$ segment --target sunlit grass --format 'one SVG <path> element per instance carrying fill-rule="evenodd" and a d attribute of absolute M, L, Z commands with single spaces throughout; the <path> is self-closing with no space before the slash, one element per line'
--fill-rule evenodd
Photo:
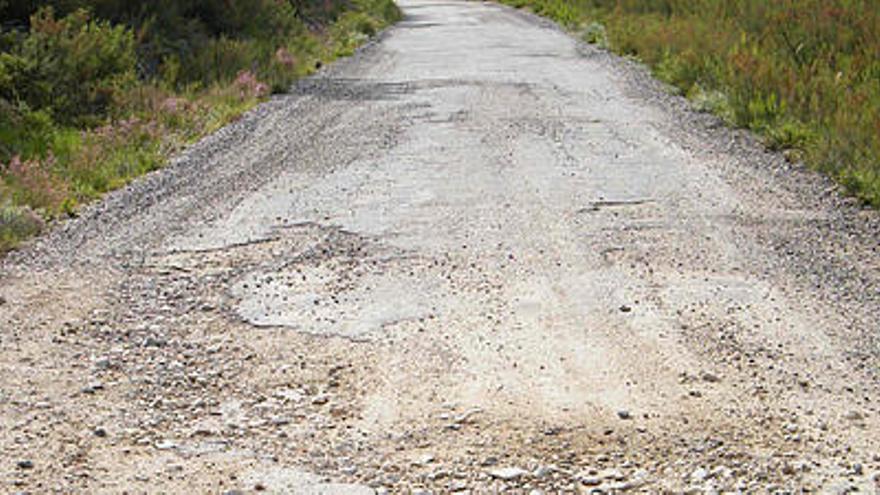
<path fill-rule="evenodd" d="M 768 146 L 834 177 L 848 192 L 870 204 L 880 206 L 880 24 L 880 10 L 874 0 L 744 0 L 736 2 L 709 0 L 500 0 L 515 7 L 527 7 L 558 22 L 590 41 L 598 42 L 621 54 L 635 57 L 649 65 L 658 77 L 694 100 L 698 108 L 716 113 L 730 124 L 752 130 L 764 136 Z M 604 26 L 604 36 L 597 35 L 597 24 Z"/>

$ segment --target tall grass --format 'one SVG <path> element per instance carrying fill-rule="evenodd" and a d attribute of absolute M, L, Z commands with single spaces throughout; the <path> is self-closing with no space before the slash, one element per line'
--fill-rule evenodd
<path fill-rule="evenodd" d="M 585 35 L 589 41 L 606 41 L 618 53 L 634 56 L 648 64 L 659 78 L 673 85 L 707 111 L 713 111 L 733 125 L 754 130 L 764 136 L 767 145 L 832 176 L 852 194 L 873 205 L 880 206 L 880 9 L 873 0 L 500 0 L 516 7 L 527 7 Z M 605 28 L 596 36 L 598 22 Z"/>

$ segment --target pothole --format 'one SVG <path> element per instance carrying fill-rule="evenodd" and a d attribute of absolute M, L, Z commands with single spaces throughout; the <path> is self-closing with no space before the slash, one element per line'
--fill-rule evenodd
<path fill-rule="evenodd" d="M 238 300 L 237 312 L 242 319 L 255 326 L 282 326 L 317 335 L 364 339 L 372 332 L 403 321 L 431 318 L 437 313 L 439 303 L 449 296 L 440 278 L 425 275 L 424 270 L 412 267 L 415 260 L 397 257 L 385 258 L 334 258 L 313 262 L 293 264 L 278 271 L 263 271 L 251 273 L 233 286 L 231 292 Z"/>

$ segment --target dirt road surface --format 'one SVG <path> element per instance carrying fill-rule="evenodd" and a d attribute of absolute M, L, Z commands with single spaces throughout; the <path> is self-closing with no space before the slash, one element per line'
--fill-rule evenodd
<path fill-rule="evenodd" d="M 880 398 L 877 373 L 880 330 L 880 217 L 839 196 L 829 182 L 764 151 L 750 135 L 725 129 L 712 117 L 694 112 L 633 64 L 580 43 L 536 17 L 480 2 L 402 0 L 406 19 L 352 58 L 335 64 L 185 152 L 168 167 L 116 193 L 4 261 L 0 289 L 0 493 L 470 493 L 770 492 L 875 493 L 880 465 Z"/>

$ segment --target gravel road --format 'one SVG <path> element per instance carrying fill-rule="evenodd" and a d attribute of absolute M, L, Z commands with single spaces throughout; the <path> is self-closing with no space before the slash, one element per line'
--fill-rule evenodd
<path fill-rule="evenodd" d="M 407 18 L 353 57 L 335 64 L 186 151 L 166 168 L 114 193 L 4 261 L 0 289 L 0 493 L 469 493 L 770 492 L 874 493 L 880 486 L 880 215 L 843 198 L 828 181 L 763 150 L 754 138 L 691 110 L 637 65 L 578 42 L 537 17 L 481 2 L 400 0 Z"/>

